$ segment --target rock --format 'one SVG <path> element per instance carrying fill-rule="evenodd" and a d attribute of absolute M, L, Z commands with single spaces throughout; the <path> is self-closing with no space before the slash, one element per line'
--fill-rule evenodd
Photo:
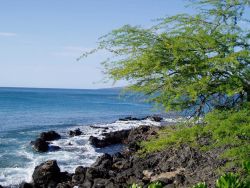
<path fill-rule="evenodd" d="M 90 136 L 89 139 L 90 144 L 98 148 L 103 147 L 107 146 L 106 145 L 104 141 L 103 140 L 93 136 Z"/>
<path fill-rule="evenodd" d="M 48 187 L 56 187 L 60 180 L 60 174 L 61 176 L 60 169 L 58 166 L 56 161 L 54 160 L 49 160 L 35 167 L 35 169 L 32 176 L 34 184 L 34 186 L 39 188 Z"/>
<path fill-rule="evenodd" d="M 61 149 L 61 147 L 54 145 L 49 145 L 49 151 L 57 151 Z"/>
<path fill-rule="evenodd" d="M 166 181 L 167 179 L 169 183 L 168 184 L 172 183 L 174 178 L 179 178 L 179 176 L 183 177 L 180 174 L 181 171 L 185 169 L 179 168 L 181 169 L 178 169 L 174 171 L 167 172 L 163 172 L 159 174 L 152 176 L 150 178 L 152 182 L 156 181 L 164 180 Z"/>
<path fill-rule="evenodd" d="M 96 188 L 107 188 L 107 187 L 111 188 L 112 187 L 108 185 L 111 183 L 109 179 L 106 179 L 98 178 L 93 180 L 95 181 L 94 182 L 93 187 Z"/>
<path fill-rule="evenodd" d="M 61 137 L 57 132 L 53 131 L 49 131 L 47 132 L 43 132 L 40 134 L 40 138 L 45 141 L 51 141 L 56 140 L 61 138 Z"/>
<path fill-rule="evenodd" d="M 78 166 L 75 170 L 75 174 L 78 175 L 83 175 L 81 174 L 85 175 L 87 168 L 82 166 Z"/>
<path fill-rule="evenodd" d="M 36 140 L 31 142 L 31 145 L 32 143 L 34 149 L 39 152 L 47 152 L 49 149 L 49 143 L 40 138 L 36 139 Z"/>
<path fill-rule="evenodd" d="M 115 144 L 118 144 L 125 143 L 130 131 L 131 130 L 119 130 L 121 131 L 117 131 L 108 133 L 103 133 L 104 138 L 101 139 L 97 137 L 91 136 L 90 136 L 89 140 L 90 144 L 98 148 L 100 148 Z"/>
<path fill-rule="evenodd" d="M 96 126 L 91 125 L 90 127 L 94 129 L 102 129 L 106 130 L 110 128 L 106 127 Z"/>
<path fill-rule="evenodd" d="M 80 188 L 91 188 L 93 184 L 93 182 L 89 180 L 87 180 L 82 184 L 77 187 Z"/>
<path fill-rule="evenodd" d="M 123 159 L 124 159 L 124 156 L 119 152 L 116 153 L 112 155 L 112 159 L 113 163 L 114 163 Z"/>
<path fill-rule="evenodd" d="M 69 136 L 73 137 L 74 136 L 78 136 L 82 134 L 82 133 L 79 128 L 77 129 L 76 129 L 72 131 L 73 130 L 69 131 Z"/>
<path fill-rule="evenodd" d="M 183 174 L 177 174 L 175 178 L 175 184 L 181 186 L 179 185 L 183 185 L 183 183 L 184 183 L 186 178 L 185 177 Z"/>
<path fill-rule="evenodd" d="M 142 157 L 137 156 L 135 152 L 137 150 L 125 150 L 112 155 L 106 154 L 99 157 L 91 167 L 86 167 L 78 166 L 75 170 L 75 174 L 70 174 L 66 172 L 61 172 L 55 161 L 48 161 L 37 166 L 33 174 L 34 184 L 34 188 L 55 188 L 71 188 L 75 187 L 84 188 L 99 188 L 106 187 L 110 188 L 123 187 L 127 187 L 135 182 L 143 187 L 147 187 L 151 181 L 160 181 L 164 187 L 181 187 L 185 188 L 190 187 L 198 182 L 205 181 L 214 188 L 214 183 L 218 176 L 213 172 L 224 164 L 220 158 L 220 153 L 222 153 L 224 149 L 218 149 L 205 153 L 200 152 L 197 148 L 193 148 L 186 144 L 183 144 L 177 147 L 170 147 L 154 153 L 147 154 Z M 138 146 L 138 142 L 153 138 L 158 136 L 159 127 L 145 126 L 141 126 L 130 130 L 117 131 L 110 133 L 103 134 L 103 139 L 96 137 L 90 137 L 90 142 L 97 147 L 103 147 L 118 143 L 126 144 L 131 148 Z"/>
<path fill-rule="evenodd" d="M 19 186 L 19 188 L 33 188 L 33 185 L 30 183 L 22 182 Z M 0 187 L 1 188 L 1 185 Z"/>
<path fill-rule="evenodd" d="M 134 121 L 141 120 L 144 118 L 140 119 L 142 118 L 137 118 L 130 116 L 126 116 L 128 117 L 120 118 L 119 117 L 119 121 Z"/>
<path fill-rule="evenodd" d="M 103 155 L 98 157 L 95 163 L 90 166 L 93 167 L 97 167 L 101 169 L 111 169 L 112 165 L 112 159 L 111 155 L 107 154 L 103 154 Z"/>
<path fill-rule="evenodd" d="M 83 184 L 85 179 L 85 175 L 87 170 L 87 167 L 79 166 L 75 169 L 75 173 L 72 177 L 72 183 L 76 185 Z"/>
<path fill-rule="evenodd" d="M 164 119 L 163 118 L 159 116 L 155 115 L 153 116 L 149 116 L 148 118 L 153 121 L 160 122 Z"/>
<path fill-rule="evenodd" d="M 56 188 L 72 188 L 73 186 L 73 184 L 72 186 L 70 182 L 65 182 L 67 183 L 64 182 L 62 183 L 57 184 Z"/>
<path fill-rule="evenodd" d="M 95 168 L 91 167 L 89 168 L 88 168 L 86 172 L 86 176 L 85 178 L 89 180 L 93 180 L 97 178 L 109 178 L 109 174 L 107 170 L 99 168 Z"/>
<path fill-rule="evenodd" d="M 149 139 L 157 136 L 157 132 L 159 129 L 159 127 L 145 126 L 140 126 L 140 127 L 132 129 L 129 134 L 128 137 L 127 141 L 128 143 L 128 148 L 132 151 L 136 151 L 140 148 L 139 143 L 139 142 L 148 140 Z"/>
<path fill-rule="evenodd" d="M 61 149 L 61 147 L 53 145 L 50 145 L 49 147 L 49 151 L 57 151 Z"/>
<path fill-rule="evenodd" d="M 121 160 L 116 162 L 112 165 L 112 169 L 113 168 L 120 170 L 126 169 L 130 167 L 130 163 L 129 163 L 125 160 Z"/>
<path fill-rule="evenodd" d="M 41 152 L 54 151 L 58 151 L 56 150 L 62 149 L 58 146 L 53 145 L 49 145 L 49 143 L 40 138 L 36 139 L 35 141 L 31 141 L 31 145 L 33 145 L 33 147 L 36 151 Z"/>

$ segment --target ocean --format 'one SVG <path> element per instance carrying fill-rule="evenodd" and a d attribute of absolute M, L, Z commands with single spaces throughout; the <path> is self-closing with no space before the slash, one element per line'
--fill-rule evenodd
<path fill-rule="evenodd" d="M 153 123 L 148 121 L 136 121 L 126 122 L 116 121 L 120 118 L 128 116 L 141 117 L 157 113 L 161 113 L 160 109 L 155 110 L 152 104 L 146 103 L 137 96 L 131 95 L 120 95 L 120 89 L 114 89 L 80 90 L 74 89 L 43 89 L 21 88 L 0 88 L 0 185 L 6 186 L 9 185 L 16 185 L 23 181 L 31 181 L 31 177 L 35 166 L 49 159 L 56 159 L 62 171 L 74 172 L 75 167 L 80 165 L 87 166 L 91 165 L 97 157 L 99 155 L 104 152 L 112 153 L 120 150 L 122 146 L 117 145 L 111 148 L 103 149 L 94 149 L 88 142 L 89 135 L 100 135 L 100 130 L 91 128 L 89 125 L 107 126 L 115 130 L 137 126 L 141 124 Z M 47 131 L 54 130 L 62 135 L 62 139 L 53 142 L 53 144 L 60 146 L 61 150 L 55 152 L 41 153 L 35 152 L 30 145 L 30 141 L 35 140 L 42 131 Z M 76 128 L 80 128 L 84 135 L 77 137 L 68 137 L 68 131 Z"/>

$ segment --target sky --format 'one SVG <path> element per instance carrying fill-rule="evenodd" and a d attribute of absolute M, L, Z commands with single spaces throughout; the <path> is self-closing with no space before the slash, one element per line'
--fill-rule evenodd
<path fill-rule="evenodd" d="M 75 60 L 85 51 L 96 47 L 98 38 L 106 34 L 112 30 L 120 27 L 126 24 L 137 25 L 148 27 L 154 24 L 154 19 L 162 17 L 192 11 L 185 7 L 186 0 L 44 0 L 40 1 L 28 0 L 0 0 L 0 87 L 26 87 L 49 88 L 85 88 L 92 89 L 97 88 L 120 87 L 127 84 L 124 80 L 113 85 L 113 81 L 107 82 L 102 81 L 105 77 L 102 72 L 103 69 L 100 62 L 106 58 L 106 53 L 100 53 L 78 61 Z"/>

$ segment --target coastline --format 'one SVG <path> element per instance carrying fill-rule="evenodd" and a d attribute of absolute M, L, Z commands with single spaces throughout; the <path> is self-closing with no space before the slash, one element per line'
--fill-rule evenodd
<path fill-rule="evenodd" d="M 63 149 L 56 151 L 54 151 L 53 154 L 57 152 L 59 157 L 62 151 L 66 150 L 73 155 L 76 149 L 73 147 L 80 147 L 80 150 L 86 150 L 86 145 L 84 146 L 85 143 L 82 141 L 87 139 L 91 136 L 96 136 L 100 138 L 102 137 L 101 134 L 106 133 L 113 132 L 121 130 L 127 130 L 138 127 L 142 125 L 160 126 L 163 122 L 172 124 L 176 120 L 167 118 L 161 123 L 153 121 L 148 118 L 137 118 L 133 120 L 118 120 L 112 123 L 104 124 L 100 124 L 81 127 L 80 126 L 74 127 L 83 129 L 83 134 L 78 136 L 73 137 L 64 135 L 61 139 L 57 140 L 51 141 L 51 145 L 59 146 Z M 76 167 L 80 165 L 86 166 L 90 166 L 94 163 L 98 156 L 104 153 L 108 153 L 112 155 L 113 154 L 121 150 L 123 145 L 119 144 L 114 145 L 103 148 L 96 148 L 89 145 L 87 145 L 88 149 L 84 152 L 89 153 L 91 159 L 86 159 L 85 164 L 80 161 L 72 161 L 72 164 L 64 164 L 68 168 L 61 168 L 62 166 L 60 160 L 58 164 L 62 171 L 68 171 L 71 173 L 73 173 Z M 35 167 L 41 163 L 37 163 L 37 164 L 30 168 L 29 177 L 30 178 L 24 179 L 21 180 L 29 182 L 32 180 L 31 176 Z M 10 187 L 10 185 L 2 184 L 6 187 Z M 51 158 L 56 160 L 60 159 L 60 157 L 56 158 Z M 17 187 L 20 185 L 11 185 L 13 187 Z M 68 129 L 65 133 L 68 134 Z M 72 155 L 73 159 L 76 158 Z M 75 144 L 78 142 L 77 146 Z M 74 128 L 70 129 L 74 130 Z"/>
<path fill-rule="evenodd" d="M 186 143 L 184 143 L 153 152 L 149 153 L 138 153 L 141 148 L 140 143 L 149 140 L 160 137 L 161 131 L 165 129 L 168 124 L 174 129 L 178 128 L 174 125 L 183 119 L 163 119 L 158 116 L 150 116 L 143 118 L 134 118 L 130 117 L 121 119 L 112 124 L 98 125 L 88 126 L 96 133 L 88 136 L 88 142 L 97 154 L 89 165 L 82 165 L 76 160 L 77 166 L 70 172 L 61 168 L 61 165 L 57 162 L 61 159 L 50 159 L 38 164 L 32 171 L 31 180 L 21 182 L 17 185 L 0 186 L 0 188 L 95 188 L 126 188 L 134 184 L 139 186 L 146 187 L 152 182 L 159 182 L 166 188 L 189 188 L 200 182 L 205 182 L 210 187 L 215 187 L 215 183 L 220 174 L 215 172 L 227 162 L 220 157 L 225 148 L 219 148 L 211 150 L 203 151 Z M 69 138 L 76 139 L 86 134 L 77 128 L 68 133 Z M 210 138 L 203 134 L 197 141 L 202 145 L 206 145 L 210 142 Z M 52 139 L 48 137 L 52 131 L 47 132 L 41 132 L 39 140 L 42 136 L 47 135 L 45 139 Z M 62 138 L 54 140 L 48 143 L 52 145 L 59 143 Z M 117 126 L 109 126 L 115 123 Z M 61 152 L 59 150 L 53 152 Z"/>

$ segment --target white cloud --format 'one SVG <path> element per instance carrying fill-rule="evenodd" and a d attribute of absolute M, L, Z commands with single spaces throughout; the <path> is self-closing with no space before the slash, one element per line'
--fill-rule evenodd
<path fill-rule="evenodd" d="M 17 36 L 17 34 L 16 33 L 8 32 L 0 32 L 0 37 L 10 37 Z"/>

